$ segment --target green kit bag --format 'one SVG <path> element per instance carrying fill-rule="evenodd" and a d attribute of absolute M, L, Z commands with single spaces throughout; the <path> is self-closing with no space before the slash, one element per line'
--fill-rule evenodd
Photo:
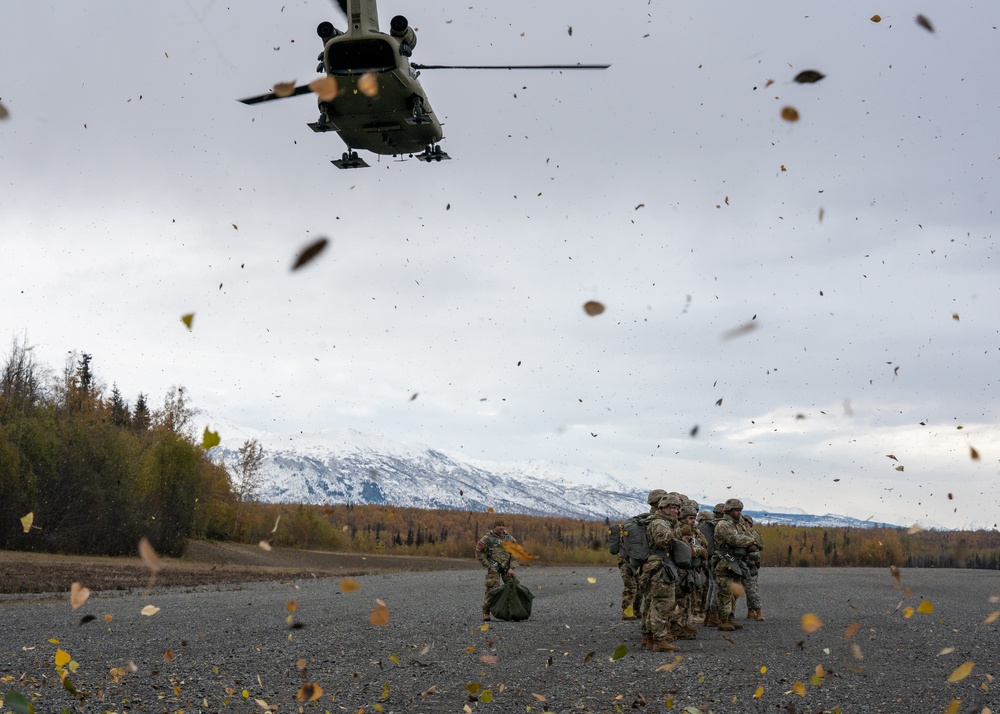
<path fill-rule="evenodd" d="M 514 621 L 527 620 L 530 616 L 534 596 L 531 591 L 522 585 L 515 578 L 509 578 L 499 587 L 492 590 L 489 597 L 491 615 L 497 619 Z"/>

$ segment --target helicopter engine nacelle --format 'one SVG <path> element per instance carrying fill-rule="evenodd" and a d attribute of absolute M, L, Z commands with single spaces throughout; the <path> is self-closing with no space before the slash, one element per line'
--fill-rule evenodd
<path fill-rule="evenodd" d="M 317 35 L 325 42 L 332 38 L 343 34 L 343 32 L 334 27 L 332 23 L 328 22 L 322 22 L 317 27 Z"/>
<path fill-rule="evenodd" d="M 390 35 L 398 41 L 401 47 L 401 53 L 408 57 L 416 45 L 417 41 L 416 35 L 412 28 L 409 26 L 407 18 L 401 15 L 393 16 L 390 22 Z"/>

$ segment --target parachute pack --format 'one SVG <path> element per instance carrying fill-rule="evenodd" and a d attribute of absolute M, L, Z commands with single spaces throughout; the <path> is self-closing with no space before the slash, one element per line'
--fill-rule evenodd
<path fill-rule="evenodd" d="M 619 552 L 623 553 L 628 557 L 630 564 L 634 570 L 640 569 L 650 556 L 651 550 L 647 534 L 645 529 L 654 515 L 649 513 L 643 513 L 625 520 L 618 527 L 618 542 Z"/>

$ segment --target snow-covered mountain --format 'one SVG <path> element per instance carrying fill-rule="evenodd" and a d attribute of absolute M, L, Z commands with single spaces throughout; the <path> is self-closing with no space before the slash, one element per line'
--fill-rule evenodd
<path fill-rule="evenodd" d="M 485 511 L 490 507 L 496 512 L 603 520 L 620 520 L 646 510 L 647 491 L 624 484 L 610 476 L 544 462 L 501 464 L 468 461 L 424 446 L 400 444 L 350 430 L 328 431 L 286 439 L 228 424 L 220 431 L 226 437 L 212 455 L 230 464 L 235 461 L 236 452 L 246 438 L 256 438 L 264 448 L 262 501 L 280 503 L 336 504 L 389 504 L 401 507 Z M 772 508 L 747 499 L 745 512 L 759 522 L 830 527 L 872 527 L 875 523 L 833 514 L 815 516 L 793 507 Z M 704 495 L 690 494 L 710 510 L 717 501 Z"/>

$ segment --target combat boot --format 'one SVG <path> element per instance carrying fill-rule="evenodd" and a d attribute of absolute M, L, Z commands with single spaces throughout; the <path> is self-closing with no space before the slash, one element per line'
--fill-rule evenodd
<path fill-rule="evenodd" d="M 691 625 L 689 624 L 684 624 L 683 629 L 693 635 L 697 635 L 698 630 Z"/>
<path fill-rule="evenodd" d="M 653 641 L 652 636 L 646 633 L 642 633 L 642 642 L 641 647 L 644 649 L 649 649 L 651 646 Z"/>
<path fill-rule="evenodd" d="M 764 621 L 765 619 L 761 609 L 757 609 L 753 611 L 754 616 L 751 618 L 757 621 Z"/>
<path fill-rule="evenodd" d="M 737 628 L 733 622 L 726 620 L 728 621 L 720 621 L 716 628 L 720 631 L 729 632 L 735 631 Z"/>
<path fill-rule="evenodd" d="M 735 622 L 734 615 L 731 613 L 728 617 L 727 622 L 736 630 L 741 630 L 745 627 L 742 624 Z"/>
<path fill-rule="evenodd" d="M 679 648 L 673 644 L 669 638 L 660 638 L 662 639 L 653 640 L 648 648 L 653 651 L 668 652 L 674 652 L 679 651 Z"/>
<path fill-rule="evenodd" d="M 717 612 L 713 610 L 706 613 L 703 625 L 705 627 L 718 627 L 720 623 Z"/>
<path fill-rule="evenodd" d="M 671 636 L 676 639 L 685 640 L 690 640 L 696 638 L 697 631 L 689 631 L 679 627 L 677 628 L 671 628 Z"/>

